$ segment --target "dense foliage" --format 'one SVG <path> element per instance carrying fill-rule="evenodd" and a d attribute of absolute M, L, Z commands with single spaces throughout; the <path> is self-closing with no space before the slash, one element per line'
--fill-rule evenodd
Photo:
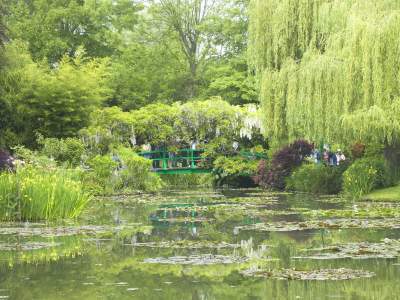
<path fill-rule="evenodd" d="M 286 187 L 289 190 L 318 194 L 339 194 L 342 190 L 342 183 L 343 179 L 342 176 L 347 167 L 346 163 L 340 166 L 327 166 L 321 163 L 317 164 L 313 163 L 305 163 L 293 172 L 290 177 L 287 178 Z"/>
<path fill-rule="evenodd" d="M 81 140 L 77 138 L 67 138 L 63 139 L 49 138 L 44 139 L 41 137 L 39 137 L 38 142 L 42 147 L 40 153 L 55 160 L 60 163 L 65 163 L 71 166 L 79 166 L 86 151 L 85 146 Z"/>
<path fill-rule="evenodd" d="M 391 184 L 389 175 L 388 170 L 382 157 L 367 157 L 358 160 L 353 163 L 343 175 L 343 184 L 344 192 L 353 198 L 358 199 L 362 196 L 370 192 L 375 189 L 385 187 Z"/>
<path fill-rule="evenodd" d="M 0 138 L 0 145 L 7 145 L 24 144 L 30 146 L 34 145 L 36 138 L 35 133 L 39 133 L 46 137 L 69 137 L 77 135 L 77 131 L 87 125 L 89 113 L 104 102 L 107 97 L 108 89 L 106 85 L 107 75 L 107 64 L 105 60 L 88 60 L 82 51 L 72 58 L 64 56 L 55 69 L 43 64 L 37 64 L 32 61 L 29 55 L 20 43 L 15 43 L 6 46 L 6 57 L 9 62 L 3 69 L 0 77 L 3 82 L 0 95 L 1 117 L 0 126 L 4 131 Z"/>
<path fill-rule="evenodd" d="M 377 1 L 350 0 L 346 1 L 314 0 L 299 1 L 285 0 L 252 0 L 251 4 L 250 21 L 250 55 L 252 64 L 260 79 L 261 97 L 265 119 L 267 134 L 279 143 L 301 137 L 316 141 L 338 142 L 359 140 L 364 143 L 377 142 L 387 145 L 398 145 L 400 129 L 398 119 L 400 104 L 399 100 L 400 92 L 397 79 L 400 53 L 398 32 L 400 28 L 399 2 L 395 0 Z"/>
<path fill-rule="evenodd" d="M 230 157 L 220 156 L 216 158 L 213 164 L 213 173 L 216 177 L 215 182 L 216 185 L 221 186 L 225 184 L 232 186 L 250 186 L 254 184 L 251 179 L 255 173 L 259 162 L 256 160 L 250 160 L 240 156 Z"/>
<path fill-rule="evenodd" d="M 285 179 L 292 173 L 295 168 L 300 166 L 306 157 L 310 155 L 314 147 L 312 144 L 304 140 L 298 140 L 284 147 L 276 152 L 273 156 L 269 166 L 266 165 L 265 161 L 261 161 L 257 174 L 254 178 L 257 184 L 265 187 L 282 190 L 286 187 Z"/>
<path fill-rule="evenodd" d="M 208 156 L 214 156 L 219 153 L 226 153 L 232 150 L 233 141 L 251 140 L 260 134 L 261 126 L 258 115 L 253 106 L 245 107 L 234 106 L 219 98 L 213 98 L 205 101 L 192 101 L 182 104 L 176 103 L 172 105 L 162 104 L 153 104 L 128 112 L 123 112 L 119 107 L 114 107 L 95 110 L 91 116 L 89 126 L 81 131 L 84 142 L 92 151 L 97 151 L 101 154 L 106 153 L 116 146 L 121 144 L 127 146 L 138 146 L 149 143 L 154 147 L 163 147 L 173 150 L 177 148 L 189 148 L 194 141 L 200 147 L 206 147 Z M 255 139 L 255 143 L 262 142 Z"/>

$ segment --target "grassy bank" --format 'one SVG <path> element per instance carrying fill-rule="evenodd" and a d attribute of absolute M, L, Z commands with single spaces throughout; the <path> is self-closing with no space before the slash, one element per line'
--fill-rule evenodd
<path fill-rule="evenodd" d="M 363 197 L 363 200 L 378 201 L 400 201 L 400 185 L 398 185 L 393 187 L 382 189 L 376 190 L 368 194 Z"/>

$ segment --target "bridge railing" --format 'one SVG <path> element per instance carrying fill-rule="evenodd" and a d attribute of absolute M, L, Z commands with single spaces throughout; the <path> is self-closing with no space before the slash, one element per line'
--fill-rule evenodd
<path fill-rule="evenodd" d="M 143 157 L 147 158 L 153 161 L 153 170 L 183 169 L 181 168 L 189 169 L 211 169 L 210 159 L 203 157 L 204 149 L 180 149 L 174 152 L 163 150 L 148 151 L 140 152 L 139 155 Z M 247 151 L 241 151 L 236 154 L 249 159 L 267 159 L 267 156 L 263 153 L 258 153 Z"/>
<path fill-rule="evenodd" d="M 202 149 L 179 149 L 178 151 L 172 152 L 161 150 L 141 152 L 138 154 L 153 161 L 153 169 L 160 169 L 167 170 L 165 169 L 184 168 L 189 168 L 194 169 L 207 167 L 207 161 L 209 160 L 200 155 L 205 151 Z"/>

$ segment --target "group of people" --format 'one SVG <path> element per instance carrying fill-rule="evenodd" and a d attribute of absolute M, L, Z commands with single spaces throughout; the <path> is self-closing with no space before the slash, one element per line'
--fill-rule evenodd
<path fill-rule="evenodd" d="M 339 148 L 336 152 L 330 151 L 328 147 L 324 147 L 323 151 L 322 152 L 318 149 L 314 149 L 312 154 L 312 158 L 315 163 L 324 163 L 325 165 L 334 166 L 338 166 L 343 163 L 346 159 L 346 158 L 342 151 Z"/>

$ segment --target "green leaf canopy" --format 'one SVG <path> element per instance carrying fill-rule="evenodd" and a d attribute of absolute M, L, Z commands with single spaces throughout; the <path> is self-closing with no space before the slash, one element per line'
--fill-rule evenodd
<path fill-rule="evenodd" d="M 392 145 L 399 141 L 400 133 L 399 119 L 400 115 L 400 73 L 399 69 L 400 57 L 400 2 L 395 0 L 370 1 L 358 0 L 252 0 L 250 14 L 250 33 L 249 56 L 252 66 L 257 72 L 260 85 L 260 95 L 267 135 L 280 143 L 300 137 L 318 141 L 343 142 L 356 139 L 366 142 L 376 142 Z"/>

